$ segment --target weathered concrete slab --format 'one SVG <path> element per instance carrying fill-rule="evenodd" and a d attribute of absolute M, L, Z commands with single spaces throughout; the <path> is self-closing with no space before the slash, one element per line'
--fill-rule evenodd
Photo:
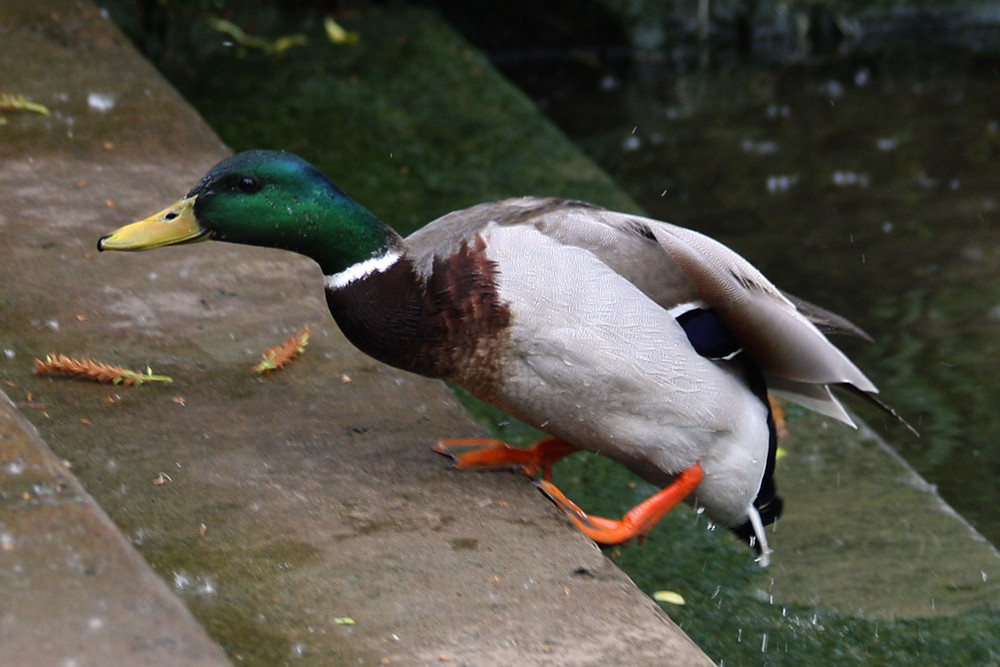
<path fill-rule="evenodd" d="M 1 14 L 3 85 L 53 109 L 52 116 L 10 115 L 0 146 L 0 298 L 4 320 L 0 333 L 0 373 L 13 400 L 23 402 L 42 435 L 234 661 L 256 664 L 438 664 L 444 659 L 463 664 L 711 664 L 678 628 L 526 481 L 510 475 L 466 475 L 459 485 L 444 461 L 428 450 L 438 438 L 478 433 L 443 385 L 386 369 L 347 345 L 326 313 L 317 269 L 309 263 L 283 253 L 215 244 L 148 254 L 95 257 L 93 246 L 98 235 L 179 195 L 226 151 L 199 118 L 88 3 L 47 0 Z M 53 350 L 173 375 L 171 384 L 124 387 L 34 377 L 31 360 Z M 284 372 L 263 379 L 249 371 L 261 352 L 307 324 L 315 332 L 307 354 Z M 10 577 L 0 582 L 2 603 L 16 608 L 27 593 Z M 134 582 L 124 581 L 107 603 L 126 605 Z M 70 504 L 53 507 L 54 521 L 73 522 Z M 38 624 L 44 628 L 47 590 L 39 592 Z M 18 509 L 5 502 L 0 519 L 7 526 Z M 46 633 L 57 650 L 64 635 Z"/>
<path fill-rule="evenodd" d="M 180 600 L 167 587 L 49 449 L 6 396 L 0 395 L 0 650 L 0 664 L 7 665 L 230 665 L 219 645 L 211 640 Z"/>

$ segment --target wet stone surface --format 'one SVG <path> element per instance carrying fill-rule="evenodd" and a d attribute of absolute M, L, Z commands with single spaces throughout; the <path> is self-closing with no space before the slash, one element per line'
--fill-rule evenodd
<path fill-rule="evenodd" d="M 316 267 L 284 253 L 214 244 L 142 255 L 96 255 L 93 244 L 102 233 L 174 199 L 227 151 L 202 122 L 91 5 L 54 1 L 4 15 L 0 70 L 19 73 L 4 84 L 53 109 L 50 116 L 9 116 L 0 153 L 0 228 L 5 240 L 0 278 L 4 326 L 0 332 L 0 379 L 6 392 L 156 572 L 172 614 L 182 616 L 179 597 L 232 661 L 250 664 L 437 664 L 443 659 L 468 664 L 659 664 L 667 655 L 693 665 L 710 663 L 661 611 L 524 480 L 512 475 L 457 475 L 429 448 L 438 438 L 479 433 L 444 385 L 386 369 L 350 348 L 327 314 Z M 53 351 L 170 375 L 173 383 L 125 387 L 32 375 L 32 360 Z M 59 632 L 58 586 L 41 581 L 36 592 L 24 590 L 17 572 L 1 580 L 4 633 L 29 618 L 57 649 L 73 635 Z M 265 378 L 250 372 L 262 350 L 308 325 L 314 333 L 307 353 L 286 370 Z M 156 643 L 177 665 L 223 660 L 202 634 L 201 654 L 176 642 Z M 25 482 L 6 474 L 0 526 L 12 526 Z M 108 610 L 132 595 L 129 570 L 114 569 L 123 588 L 109 592 Z M 129 663 L 93 653 L 79 657 L 79 664 Z M 2 462 L 10 472 L 24 456 L 4 448 Z M 74 503 L 61 502 L 59 520 L 85 525 L 67 515 Z M 43 551 L 34 560 L 42 568 L 58 560 Z M 122 535 L 111 533 L 106 544 L 123 544 Z"/>
<path fill-rule="evenodd" d="M 866 426 L 858 434 L 811 416 L 798 422 L 794 433 L 808 434 L 808 440 L 793 436 L 785 445 L 789 453 L 780 462 L 779 484 L 789 506 L 773 535 L 774 559 L 769 590 L 776 604 L 810 605 L 871 618 L 921 618 L 957 614 L 994 604 L 1000 597 L 1000 553 L 939 498 L 936 492 Z"/>
<path fill-rule="evenodd" d="M 211 665 L 230 664 L 222 651 L 123 536 L 69 472 L 66 465 L 54 456 L 32 427 L 5 396 L 0 396 L 0 588 L 3 592 L 3 604 L 0 608 L 0 663 L 8 665 L 78 664 Z"/>
<path fill-rule="evenodd" d="M 459 663 L 662 664 L 664 656 L 705 660 L 605 556 L 577 534 L 525 481 L 509 474 L 458 475 L 428 449 L 438 438 L 479 433 L 444 386 L 385 368 L 351 349 L 328 318 L 315 266 L 280 252 L 215 244 L 136 255 L 95 255 L 96 237 L 176 199 L 227 149 L 91 6 L 49 1 L 3 15 L 2 71 L 19 73 L 8 85 L 53 109 L 51 116 L 9 115 L 0 130 L 0 230 L 5 240 L 0 271 L 0 385 L 167 584 L 234 661 L 254 663 L 440 664 L 442 657 Z M 816 419 L 795 417 L 777 477 L 788 508 L 773 537 L 774 565 L 765 572 L 687 511 L 671 516 L 643 547 L 624 549 L 625 558 L 658 551 L 659 562 L 634 570 L 646 589 L 680 592 L 688 603 L 669 612 L 718 657 L 747 652 L 745 663 L 802 664 L 805 647 L 820 646 L 815 654 L 906 656 L 925 655 L 939 663 L 974 644 L 970 665 L 983 661 L 982 639 L 997 634 L 988 611 L 996 602 L 996 553 L 872 437 Z M 543 162 L 556 145 L 551 126 L 528 132 L 530 106 L 521 98 L 508 110 L 525 145 L 493 140 L 480 110 L 469 106 L 493 74 L 425 12 L 401 11 L 396 16 L 368 16 L 365 30 L 407 56 L 406 66 L 432 73 L 450 54 L 462 56 L 446 91 L 466 115 L 475 145 L 449 145 L 454 129 L 438 131 L 433 149 L 422 142 L 428 117 L 451 118 L 424 99 L 423 116 L 407 116 L 364 85 L 360 96 L 341 111 L 363 118 L 369 136 L 391 126 L 396 144 L 378 151 L 406 153 L 405 171 L 391 161 L 376 178 L 360 169 L 347 141 L 334 155 L 378 204 L 401 218 L 429 218 L 417 205 L 452 208 L 493 196 L 511 183 L 490 182 L 490 194 L 481 191 L 480 174 L 520 174 L 535 179 L 571 170 L 574 188 L 624 200 L 577 152 L 557 168 Z M 52 350 L 172 375 L 174 383 L 128 388 L 32 376 L 31 360 Z M 652 491 L 603 474 L 588 462 L 568 465 L 564 490 L 577 499 L 579 486 L 615 497 L 618 507 Z M 307 325 L 315 332 L 307 353 L 283 372 L 261 378 L 250 371 L 261 352 Z M 0 523 L 36 484 L 14 454 L 8 459 Z M 3 613 L 37 599 L 42 621 L 51 600 L 20 590 L 8 579 Z M 373 64 L 379 50 L 364 40 L 356 59 L 371 69 L 360 80 L 377 80 L 401 64 Z M 488 153 L 490 144 L 515 147 L 539 162 L 529 171 Z M 448 155 L 461 179 L 417 163 L 431 154 Z M 375 196 L 393 173 L 392 188 L 410 201 Z M 465 77 L 478 83 L 477 95 L 464 96 L 456 84 Z M 548 145 L 534 153 L 526 140 L 545 135 Z M 474 169 L 460 159 L 472 153 L 479 161 Z"/>

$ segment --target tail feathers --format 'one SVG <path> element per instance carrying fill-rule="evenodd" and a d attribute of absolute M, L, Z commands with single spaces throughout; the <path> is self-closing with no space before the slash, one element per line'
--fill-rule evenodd
<path fill-rule="evenodd" d="M 918 438 L 921 434 L 894 409 L 879 399 L 874 395 L 861 390 L 850 384 L 840 384 L 836 386 L 850 394 L 860 398 L 872 405 L 893 418 Z"/>
<path fill-rule="evenodd" d="M 845 317 L 800 298 L 782 290 L 783 296 L 793 303 L 797 310 L 807 318 L 825 334 L 844 335 L 870 342 L 874 342 L 873 338 L 865 331 Z"/>
<path fill-rule="evenodd" d="M 768 392 L 780 398 L 802 406 L 810 410 L 837 420 L 856 429 L 856 425 L 846 410 L 833 394 L 828 385 L 792 381 L 780 376 L 768 375 L 767 380 Z"/>

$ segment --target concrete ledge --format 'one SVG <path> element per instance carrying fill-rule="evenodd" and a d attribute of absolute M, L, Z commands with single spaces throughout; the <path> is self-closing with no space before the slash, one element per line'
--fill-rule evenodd
<path fill-rule="evenodd" d="M 350 348 L 327 315 L 315 266 L 284 253 L 216 245 L 136 256 L 94 256 L 98 235 L 175 198 L 227 151 L 193 112 L 89 3 L 44 0 L 0 17 L 4 85 L 52 108 L 52 116 L 10 115 L 0 150 L 0 228 L 5 238 L 0 280 L 5 326 L 0 333 L 0 375 L 13 399 L 33 404 L 27 415 L 140 552 L 186 603 L 216 642 L 236 661 L 275 665 L 295 657 L 306 664 L 437 664 L 442 660 L 476 664 L 711 664 L 669 619 L 523 479 L 507 475 L 456 475 L 429 448 L 438 438 L 479 432 L 443 385 L 384 368 Z M 54 578 L 25 586 L 16 569 L 0 581 L 5 610 L 3 651 L 29 650 L 40 632 L 55 656 L 102 649 L 92 620 L 112 614 L 137 625 L 144 617 L 134 612 L 136 587 L 158 589 L 149 638 L 170 637 L 188 618 L 110 529 L 106 532 L 72 530 L 59 539 L 74 553 L 121 551 L 122 572 L 97 600 L 81 589 L 81 598 L 104 605 L 104 615 L 56 602 L 63 589 Z M 32 376 L 32 359 L 53 350 L 173 375 L 172 385 L 127 388 Z M 45 509 L 54 525 L 107 527 L 90 512 L 78 515 L 83 494 L 34 437 L 3 440 L 0 461 L 48 460 L 37 470 L 71 490 L 67 499 Z M 249 372 L 260 352 L 307 324 L 315 331 L 308 353 L 285 372 L 263 379 Z M 170 655 L 176 664 L 212 664 L 223 659 L 194 629 L 185 640 L 140 647 L 145 656 Z M 14 537 L 14 551 L 42 546 L 21 536 L 20 478 L 0 509 L 0 525 Z M 7 643 L 8 629 L 24 630 L 28 621 L 36 627 L 23 644 Z M 50 552 L 23 552 L 40 567 L 58 562 Z M 96 652 L 92 664 L 137 662 Z M 16 614 L 33 596 L 32 616 Z"/>
<path fill-rule="evenodd" d="M 229 661 L 180 601 L 158 577 L 43 442 L 34 429 L 5 396 L 0 393 L 0 586 L 3 601 L 0 622 L 0 665 L 227 665 Z"/>

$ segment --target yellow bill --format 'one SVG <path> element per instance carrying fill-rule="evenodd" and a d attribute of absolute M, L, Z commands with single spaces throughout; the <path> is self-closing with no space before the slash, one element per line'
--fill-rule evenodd
<path fill-rule="evenodd" d="M 98 250 L 108 250 L 129 251 L 150 249 L 165 246 L 204 240 L 207 236 L 207 232 L 201 229 L 194 212 L 195 195 L 181 200 L 148 218 L 122 227 L 108 235 L 101 238 L 98 242 Z"/>

